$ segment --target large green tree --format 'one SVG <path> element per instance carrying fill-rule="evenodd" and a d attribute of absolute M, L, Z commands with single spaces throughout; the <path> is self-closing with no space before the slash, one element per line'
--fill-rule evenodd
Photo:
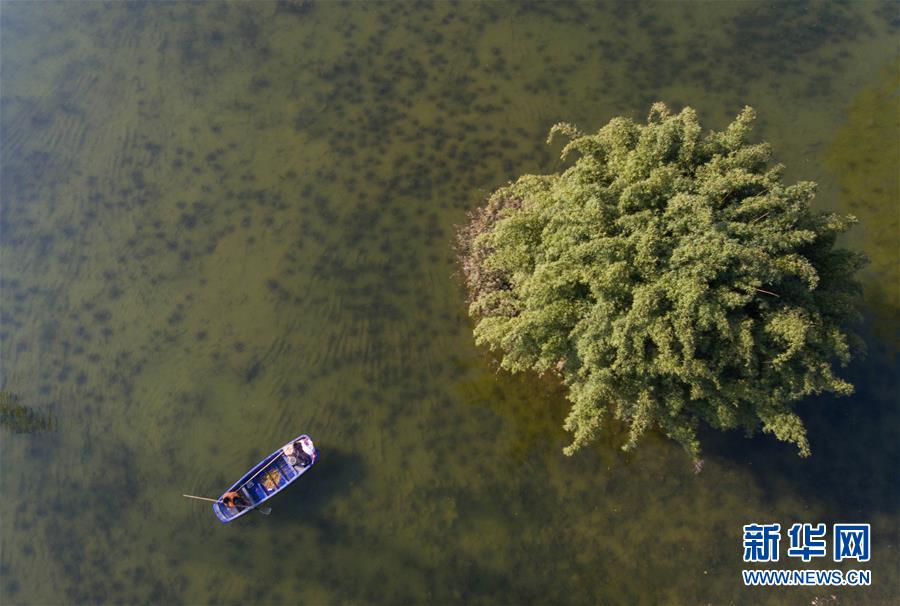
<path fill-rule="evenodd" d="M 846 364 L 859 342 L 844 326 L 858 317 L 859 285 L 853 276 L 865 260 L 858 254 L 835 247 L 835 238 L 855 221 L 854 217 L 811 211 L 814 182 L 782 183 L 783 166 L 769 166 L 770 145 L 747 141 L 755 113 L 748 107 L 723 131 L 703 134 L 694 110 L 687 108 L 675 115 L 660 103 L 653 105 L 646 124 L 616 117 L 595 134 L 584 134 L 564 123 L 550 130 L 570 137 L 561 155 L 579 154 L 573 165 L 559 175 L 527 175 L 495 192 L 460 231 L 460 248 L 478 343 L 502 353 L 501 365 L 509 371 L 556 372 L 567 385 L 572 406 L 564 426 L 575 436 L 567 454 L 593 441 L 610 413 L 630 427 L 625 449 L 633 448 L 645 431 L 654 426 L 683 445 L 694 459 L 700 457 L 696 431 L 701 421 L 719 429 L 744 428 L 749 435 L 761 429 L 797 446 L 802 456 L 810 455 L 806 431 L 793 406 L 803 397 L 824 392 L 850 395 L 853 386 L 833 374 L 833 363 Z"/>

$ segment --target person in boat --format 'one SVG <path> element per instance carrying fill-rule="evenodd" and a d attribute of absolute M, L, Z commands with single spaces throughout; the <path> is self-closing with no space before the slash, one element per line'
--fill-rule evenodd
<path fill-rule="evenodd" d="M 289 445 L 284 448 L 284 453 L 288 456 L 290 461 L 291 457 L 295 458 L 300 466 L 307 467 L 312 464 L 312 456 L 307 453 L 302 447 L 301 443 L 299 440 Z"/>
<path fill-rule="evenodd" d="M 299 462 L 301 466 L 306 467 L 312 464 L 312 456 L 304 450 L 300 441 L 296 441 L 294 445 L 295 456 L 297 457 Z"/>
<path fill-rule="evenodd" d="M 222 504 L 229 508 L 233 507 L 239 510 L 250 506 L 249 505 L 244 497 L 240 493 L 233 491 L 228 491 L 222 498 Z"/>

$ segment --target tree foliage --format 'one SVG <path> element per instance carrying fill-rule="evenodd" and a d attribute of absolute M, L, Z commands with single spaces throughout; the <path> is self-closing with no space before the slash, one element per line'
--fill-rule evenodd
<path fill-rule="evenodd" d="M 654 426 L 684 446 L 693 458 L 700 457 L 696 430 L 701 421 L 720 429 L 743 428 L 749 435 L 761 429 L 797 446 L 803 457 L 810 453 L 804 425 L 792 408 L 801 397 L 826 392 L 849 395 L 853 387 L 833 373 L 832 363 L 846 364 L 860 342 L 843 327 L 858 317 L 859 285 L 853 276 L 864 262 L 860 255 L 834 246 L 836 237 L 856 221 L 853 217 L 811 211 L 809 203 L 816 191 L 813 182 L 782 183 L 783 166 L 769 166 L 771 146 L 747 141 L 755 114 L 749 106 L 723 131 L 703 134 L 694 109 L 686 108 L 675 116 L 661 103 L 653 105 L 646 124 L 616 117 L 592 136 L 563 123 L 550 130 L 570 137 L 561 155 L 578 154 L 576 162 L 561 174 L 524 176 L 497 191 L 460 231 L 460 250 L 474 318 L 476 342 L 502 353 L 501 366 L 510 371 L 556 372 L 567 385 L 572 406 L 564 427 L 575 436 L 567 454 L 595 440 L 608 413 L 623 421 L 630 430 L 625 449 L 634 447 L 643 433 Z"/>

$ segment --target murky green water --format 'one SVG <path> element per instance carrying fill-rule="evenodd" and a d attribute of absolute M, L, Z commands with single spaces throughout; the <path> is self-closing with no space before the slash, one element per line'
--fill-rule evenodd
<path fill-rule="evenodd" d="M 803 604 L 835 594 L 839 604 L 889 604 L 900 600 L 897 372 L 897 272 L 897 155 L 897 4 L 550 4 L 398 3 L 66 4 L 5 2 L 0 8 L 2 110 L 1 387 L 51 423 L 27 434 L 1 428 L 0 602 L 7 604 L 90 603 Z M 624 438 L 612 430 L 596 448 L 565 458 L 564 392 L 533 378 L 498 374 L 491 359 L 473 345 L 452 251 L 453 228 L 490 191 L 521 173 L 557 170 L 556 150 L 542 144 L 549 126 L 562 119 L 595 129 L 617 114 L 643 117 L 654 100 L 697 107 L 707 127 L 721 127 L 747 103 L 759 110 L 759 137 L 771 140 L 790 177 L 820 182 L 819 206 L 856 211 L 864 223 L 850 240 L 875 260 L 869 274 L 868 357 L 848 370 L 859 391 L 848 400 L 819 399 L 804 404 L 814 456 L 806 461 L 770 439 L 707 434 L 705 470 L 695 476 L 679 447 L 653 436 L 632 456 L 619 451 Z M 865 521 L 873 524 L 873 587 L 866 589 L 744 589 L 741 580 L 741 525 L 755 521 Z M 274 504 L 274 513 L 222 527 L 206 505 L 181 498 L 182 492 L 214 496 L 263 455 L 303 430 L 318 440 L 322 463 Z"/>

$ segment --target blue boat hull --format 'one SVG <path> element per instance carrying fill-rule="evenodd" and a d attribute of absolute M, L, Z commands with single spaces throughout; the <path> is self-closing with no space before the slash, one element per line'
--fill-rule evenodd
<path fill-rule="evenodd" d="M 308 435 L 304 434 L 292 440 L 262 460 L 241 478 L 226 490 L 212 508 L 218 519 L 223 523 L 228 523 L 263 505 L 267 501 L 286 488 L 312 467 L 319 460 L 319 452 Z M 251 505 L 244 507 L 227 507 L 221 502 L 228 492 L 237 492 Z M 297 457 L 290 456 L 284 451 L 292 446 L 301 448 L 311 459 L 308 465 L 300 465 Z"/>

